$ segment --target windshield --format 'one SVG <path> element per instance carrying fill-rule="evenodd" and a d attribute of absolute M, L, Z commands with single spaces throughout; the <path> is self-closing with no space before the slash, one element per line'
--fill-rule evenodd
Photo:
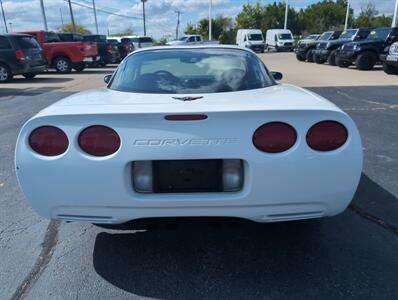
<path fill-rule="evenodd" d="M 378 29 L 371 31 L 367 38 L 369 40 L 381 40 L 385 41 L 388 37 L 391 31 L 391 28 L 382 28 Z"/>
<path fill-rule="evenodd" d="M 324 33 L 320 36 L 318 40 L 329 40 L 333 33 L 331 32 L 326 32 Z"/>
<path fill-rule="evenodd" d="M 119 67 L 110 85 L 111 89 L 127 92 L 168 94 L 213 93 L 245 90 L 262 88 L 275 84 L 261 61 L 253 54 L 247 51 L 234 49 L 208 49 L 158 50 L 139 52 L 128 57 Z"/>
<path fill-rule="evenodd" d="M 149 37 L 140 37 L 139 40 L 140 43 L 151 43 L 153 42 L 151 38 Z"/>
<path fill-rule="evenodd" d="M 15 37 L 18 42 L 19 46 L 23 49 L 40 48 L 40 47 L 38 43 L 33 37 L 27 36 L 17 36 Z"/>
<path fill-rule="evenodd" d="M 189 37 L 186 36 L 184 36 L 178 39 L 180 41 L 184 41 Z"/>
<path fill-rule="evenodd" d="M 348 30 L 342 33 L 340 37 L 338 38 L 341 39 L 352 39 L 354 37 L 358 30 L 354 30 L 356 29 L 352 30 Z"/>
<path fill-rule="evenodd" d="M 281 40 L 289 40 L 293 39 L 291 34 L 287 33 L 285 34 L 278 34 L 278 39 Z"/>
<path fill-rule="evenodd" d="M 319 35 L 308 35 L 310 36 L 306 36 L 304 39 L 310 40 L 314 40 L 318 39 Z"/>
<path fill-rule="evenodd" d="M 248 40 L 253 41 L 263 41 L 263 37 L 262 34 L 248 34 Z"/>

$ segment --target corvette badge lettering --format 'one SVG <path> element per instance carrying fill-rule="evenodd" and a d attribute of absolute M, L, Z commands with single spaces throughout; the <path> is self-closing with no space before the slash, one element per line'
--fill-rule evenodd
<path fill-rule="evenodd" d="M 133 146 L 191 146 L 212 145 L 219 145 L 234 144 L 238 142 L 238 139 L 234 138 L 210 138 L 208 139 L 137 139 L 133 141 Z"/>

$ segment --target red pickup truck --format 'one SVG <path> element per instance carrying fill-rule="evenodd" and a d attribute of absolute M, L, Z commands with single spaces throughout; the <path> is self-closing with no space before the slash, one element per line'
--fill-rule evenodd
<path fill-rule="evenodd" d="M 98 50 L 96 43 L 79 41 L 77 42 L 62 42 L 59 36 L 55 32 L 41 31 L 27 31 L 23 32 L 20 32 L 34 36 L 43 50 L 44 54 L 49 66 L 54 68 L 61 73 L 70 73 L 73 67 L 76 71 L 81 71 L 85 68 L 87 63 L 95 61 L 99 59 Z"/>

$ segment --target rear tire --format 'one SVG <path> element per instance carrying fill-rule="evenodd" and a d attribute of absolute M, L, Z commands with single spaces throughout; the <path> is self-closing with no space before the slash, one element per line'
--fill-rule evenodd
<path fill-rule="evenodd" d="M 307 50 L 306 54 L 306 58 L 307 62 L 313 63 L 314 62 L 314 58 L 313 51 L 312 49 L 308 50 Z"/>
<path fill-rule="evenodd" d="M 22 74 L 25 78 L 30 79 L 34 78 L 37 74 L 35 73 L 25 73 L 23 74 Z"/>
<path fill-rule="evenodd" d="M 327 61 L 329 65 L 334 66 L 336 66 L 336 54 L 337 50 L 332 50 L 330 54 Z"/>
<path fill-rule="evenodd" d="M 296 57 L 298 61 L 304 62 L 306 59 L 306 58 L 298 54 L 296 54 Z"/>
<path fill-rule="evenodd" d="M 57 57 L 54 62 L 54 66 L 57 72 L 62 73 L 64 74 L 69 73 L 72 71 L 72 65 L 70 60 L 66 57 Z"/>
<path fill-rule="evenodd" d="M 79 64 L 74 66 L 73 69 L 77 71 L 78 72 L 80 72 L 84 70 L 86 66 L 85 65 L 84 63 L 79 63 Z"/>
<path fill-rule="evenodd" d="M 377 57 L 375 53 L 368 51 L 367 51 L 358 55 L 358 56 L 355 63 L 357 68 L 360 70 L 372 70 L 375 65 L 377 61 Z"/>
<path fill-rule="evenodd" d="M 0 64 L 0 83 L 5 83 L 11 81 L 13 77 L 13 75 L 10 69 L 7 65 L 3 64 Z"/>
<path fill-rule="evenodd" d="M 383 69 L 386 74 L 393 75 L 398 75 L 398 67 L 395 67 L 385 63 L 383 63 Z"/>

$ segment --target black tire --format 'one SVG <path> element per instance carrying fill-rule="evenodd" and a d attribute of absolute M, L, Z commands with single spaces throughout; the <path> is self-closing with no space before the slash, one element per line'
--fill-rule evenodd
<path fill-rule="evenodd" d="M 314 61 L 314 56 L 313 51 L 314 50 L 311 49 L 307 50 L 306 54 L 306 58 L 307 62 L 313 63 Z"/>
<path fill-rule="evenodd" d="M 336 66 L 336 54 L 337 50 L 332 50 L 328 57 L 327 61 L 329 65 L 334 66 Z"/>
<path fill-rule="evenodd" d="M 25 78 L 30 79 L 34 78 L 37 74 L 38 73 L 25 73 L 23 74 L 22 74 Z"/>
<path fill-rule="evenodd" d="M 341 68 L 347 68 L 352 64 L 348 62 L 343 60 L 338 57 L 336 57 L 335 60 L 337 66 Z"/>
<path fill-rule="evenodd" d="M 86 67 L 84 63 L 80 63 L 78 64 L 74 66 L 73 65 L 73 69 L 77 71 L 78 72 L 79 72 L 83 71 Z"/>
<path fill-rule="evenodd" d="M 10 69 L 7 65 L 3 64 L 0 64 L 0 83 L 5 83 L 11 81 L 13 77 L 13 75 Z"/>
<path fill-rule="evenodd" d="M 266 51 L 263 49 L 262 48 L 261 53 L 264 53 Z"/>
<path fill-rule="evenodd" d="M 384 61 L 383 65 L 383 69 L 386 74 L 393 75 L 398 75 L 398 67 L 395 67 L 391 65 L 387 64 Z"/>
<path fill-rule="evenodd" d="M 377 55 L 374 53 L 369 51 L 365 51 L 365 52 L 359 54 L 355 62 L 357 69 L 362 70 L 369 70 L 373 69 L 373 68 L 377 62 Z"/>
<path fill-rule="evenodd" d="M 314 59 L 317 64 L 324 64 L 326 61 L 320 57 L 316 55 L 314 55 Z"/>
<path fill-rule="evenodd" d="M 296 54 L 296 57 L 298 61 L 304 62 L 306 59 L 306 58 L 298 54 Z"/>
<path fill-rule="evenodd" d="M 72 71 L 72 64 L 70 60 L 66 57 L 57 57 L 54 61 L 54 66 L 57 72 L 62 73 L 64 74 L 69 73 Z"/>

